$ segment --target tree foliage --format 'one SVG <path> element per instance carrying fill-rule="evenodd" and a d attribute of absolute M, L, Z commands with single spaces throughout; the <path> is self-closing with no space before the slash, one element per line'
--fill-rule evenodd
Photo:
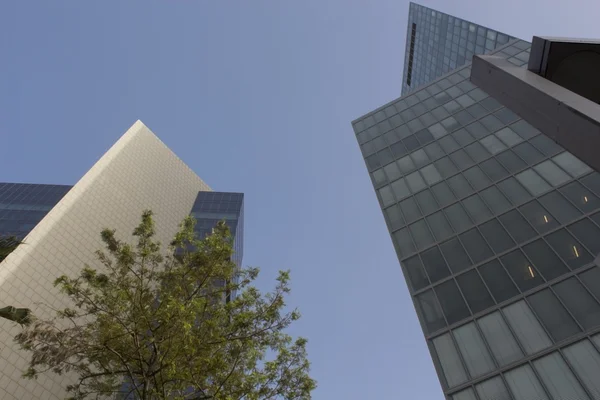
<path fill-rule="evenodd" d="M 139 226 L 132 232 L 138 242 L 133 246 L 117 239 L 114 230 L 104 230 L 101 235 L 107 251 L 96 251 L 101 269 L 86 265 L 76 279 L 61 275 L 54 283 L 72 302 L 74 307 L 56 310 L 56 317 L 50 320 L 36 319 L 14 338 L 20 346 L 31 353 L 30 365 L 25 377 L 32 378 L 48 370 L 60 374 L 69 372 L 78 375 L 78 381 L 67 388 L 73 399 L 110 397 L 120 392 L 122 397 L 141 399 L 209 399 L 214 400 L 309 399 L 316 384 L 310 377 L 304 337 L 294 340 L 283 330 L 300 317 L 297 311 L 285 312 L 285 297 L 289 291 L 289 272 L 281 271 L 273 292 L 263 294 L 252 284 L 259 272 L 255 267 L 237 271 L 231 260 L 232 240 L 227 226 L 222 222 L 215 227 L 212 234 L 201 240 L 194 235 L 194 221 L 191 217 L 184 220 L 164 257 L 160 245 L 154 238 L 155 229 L 151 211 L 145 211 Z M 226 301 L 232 291 L 238 295 Z"/>
<path fill-rule="evenodd" d="M 16 308 L 12 306 L 7 306 L 0 309 L 0 317 L 24 325 L 30 324 L 31 310 L 27 308 Z M 14 236 L 0 236 L 0 262 L 2 262 L 16 247 L 22 243 L 21 240 Z"/>

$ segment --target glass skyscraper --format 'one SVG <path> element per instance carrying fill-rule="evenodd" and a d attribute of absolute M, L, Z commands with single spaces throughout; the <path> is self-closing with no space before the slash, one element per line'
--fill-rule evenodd
<path fill-rule="evenodd" d="M 416 38 L 407 37 L 407 55 L 426 63 L 431 54 L 456 56 L 456 68 L 445 74 L 455 64 L 435 61 L 430 69 L 413 61 L 412 72 L 406 63 L 403 96 L 353 121 L 353 127 L 446 397 L 453 400 L 600 399 L 600 214 L 600 174 L 471 82 L 471 57 L 452 50 L 462 43 L 463 30 L 458 30 L 459 43 L 444 41 L 437 46 L 421 32 L 450 31 L 450 26 L 463 26 L 463 21 L 411 3 L 409 19 L 409 34 L 417 23 Z M 472 42 L 476 53 L 482 47 L 515 66 L 527 68 L 531 44 L 517 39 L 506 40 L 496 32 L 468 23 L 467 50 Z M 423 34 L 422 47 L 415 45 Z"/>
<path fill-rule="evenodd" d="M 474 54 L 486 54 L 516 38 L 497 31 L 414 3 L 410 3 L 408 21 L 404 70 L 402 88 L 402 96 L 424 84 L 469 62 Z"/>

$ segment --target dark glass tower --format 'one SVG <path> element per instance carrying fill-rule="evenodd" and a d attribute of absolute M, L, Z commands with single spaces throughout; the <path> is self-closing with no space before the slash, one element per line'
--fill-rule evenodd
<path fill-rule="evenodd" d="M 63 185 L 29 184 L 11 183 L 0 183 L 0 236 L 15 236 L 21 239 L 25 237 L 63 197 L 71 188 L 71 186 Z"/>
<path fill-rule="evenodd" d="M 355 120 L 353 127 L 408 286 L 445 395 L 452 400 L 600 399 L 600 268 L 596 260 L 600 252 L 600 174 L 471 82 L 471 62 L 450 72 L 412 72 L 420 76 L 439 76 L 427 82 L 418 82 L 419 88 Z M 530 54 L 530 43 L 515 39 L 501 46 L 496 37 L 493 54 L 508 61 L 512 67 L 525 68 Z M 422 7 L 411 4 L 411 18 L 422 13 Z M 421 51 L 409 43 L 407 53 Z"/>
<path fill-rule="evenodd" d="M 410 2 L 402 90 L 402 94 L 404 95 L 452 70 L 469 62 L 474 54 L 486 54 L 516 38 L 497 31 L 414 3 Z"/>

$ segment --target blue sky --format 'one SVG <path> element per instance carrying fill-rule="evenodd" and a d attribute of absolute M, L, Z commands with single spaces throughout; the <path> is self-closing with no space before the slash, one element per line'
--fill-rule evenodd
<path fill-rule="evenodd" d="M 349 122 L 400 95 L 408 1 L 391 0 L 215 1 L 4 1 L 0 3 L 0 181 L 74 184 L 135 120 L 140 119 L 215 190 L 245 192 L 245 264 L 261 267 L 260 287 L 271 285 L 278 269 L 291 269 L 293 290 L 289 305 L 299 307 L 304 316 L 290 331 L 308 337 L 314 377 L 320 382 L 313 399 L 442 399 L 442 394 L 378 204 Z M 534 35 L 600 37 L 597 20 L 600 10 L 597 0 L 573 0 L 566 2 L 508 0 L 489 2 L 470 0 L 425 0 L 422 4 L 528 40 Z"/>

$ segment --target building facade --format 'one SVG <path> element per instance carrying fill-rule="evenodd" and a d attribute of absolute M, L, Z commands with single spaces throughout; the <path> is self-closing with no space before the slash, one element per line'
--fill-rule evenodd
<path fill-rule="evenodd" d="M 445 395 L 452 400 L 600 399 L 600 268 L 597 263 L 600 252 L 600 174 L 471 82 L 471 63 L 423 84 L 409 93 L 353 121 L 353 127 L 389 231 Z M 511 40 L 490 53 L 518 67 L 527 68 L 531 44 L 520 40 Z"/>
<path fill-rule="evenodd" d="M 474 54 L 486 54 L 516 38 L 486 27 L 410 2 L 409 9 L 402 90 L 401 95 L 407 94 L 416 88 L 468 63 Z"/>
<path fill-rule="evenodd" d="M 40 302 L 58 308 L 67 306 L 65 298 L 53 285 L 53 281 L 62 274 L 76 276 L 85 264 L 98 265 L 94 252 L 104 247 L 100 237 L 100 231 L 106 227 L 116 228 L 118 237 L 124 240 L 133 240 L 132 231 L 139 223 L 143 210 L 150 209 L 154 212 L 157 239 L 164 243 L 170 243 L 181 222 L 188 214 L 199 218 L 198 229 L 200 234 L 205 233 L 210 224 L 220 219 L 222 211 L 234 235 L 237 265 L 241 265 L 243 238 L 243 195 L 238 193 L 215 193 L 182 161 L 141 122 L 137 121 L 74 186 L 0 184 L 0 235 L 13 234 L 24 238 L 24 244 L 18 246 L 0 265 L 0 304 L 32 308 L 34 314 L 49 317 L 54 313 Z M 46 373 L 37 380 L 26 380 L 20 377 L 27 365 L 28 354 L 21 352 L 11 340 L 21 329 L 10 321 L 0 320 L 0 399 L 62 399 L 66 397 L 65 387 L 73 382 L 74 376 Z"/>

